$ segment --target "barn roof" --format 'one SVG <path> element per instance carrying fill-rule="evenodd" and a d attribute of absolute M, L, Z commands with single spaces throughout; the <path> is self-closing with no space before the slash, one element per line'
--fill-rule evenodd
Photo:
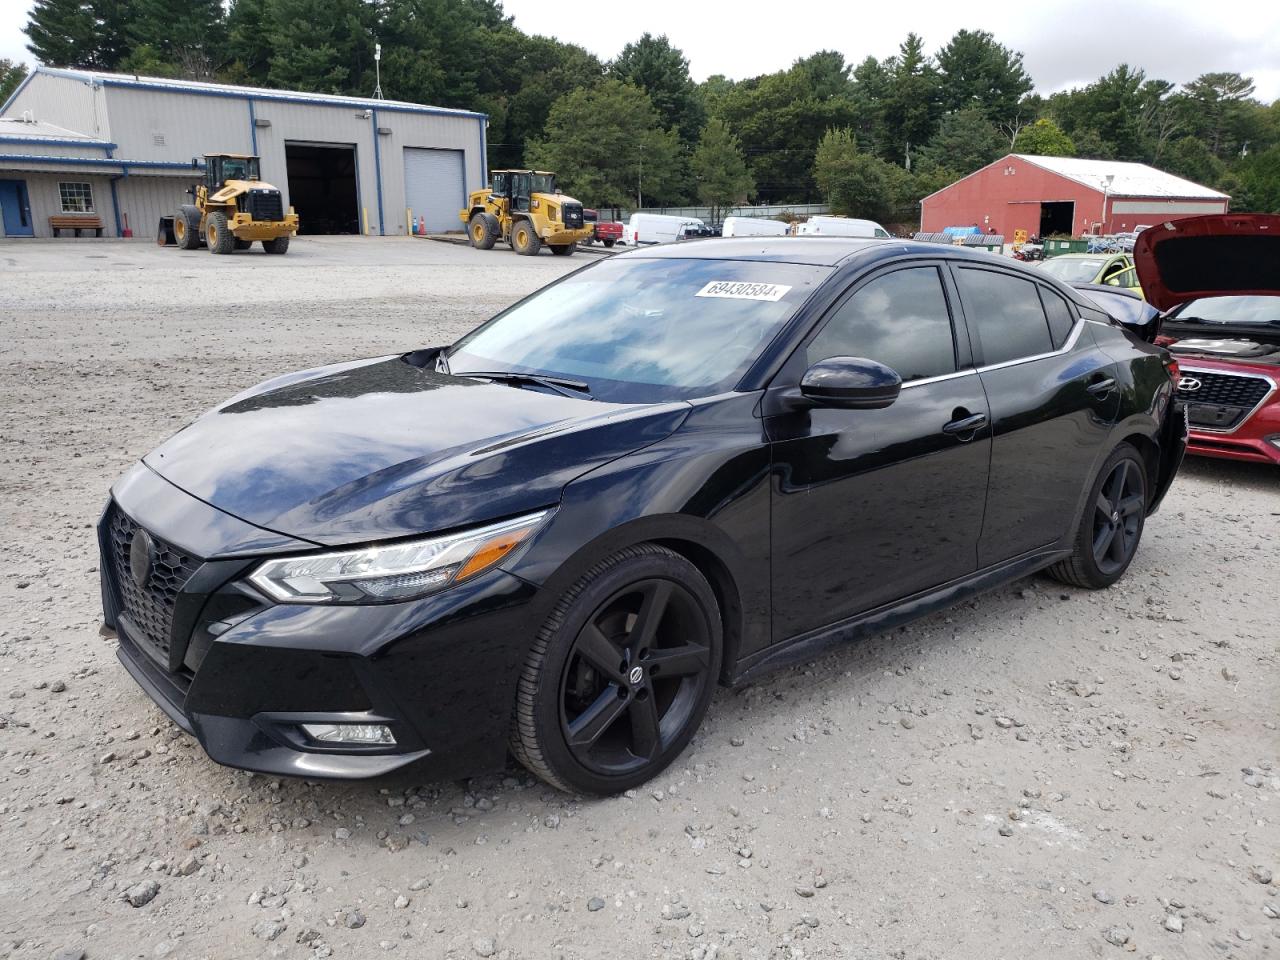
<path fill-rule="evenodd" d="M 1229 195 L 1140 163 L 1014 154 L 1017 158 L 1079 183 L 1099 192 L 1106 192 L 1112 197 L 1172 198 L 1183 199 L 1228 199 Z M 1107 175 L 1114 178 L 1109 187 L 1106 181 Z"/>

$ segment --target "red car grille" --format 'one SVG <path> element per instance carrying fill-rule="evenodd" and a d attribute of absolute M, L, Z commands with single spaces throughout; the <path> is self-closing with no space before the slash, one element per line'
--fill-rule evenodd
<path fill-rule="evenodd" d="M 1190 369 L 1184 367 L 1181 372 L 1177 396 L 1188 404 L 1188 415 L 1191 426 L 1220 430 L 1233 428 L 1243 421 L 1271 390 L 1272 386 L 1268 381 L 1257 376 Z"/>

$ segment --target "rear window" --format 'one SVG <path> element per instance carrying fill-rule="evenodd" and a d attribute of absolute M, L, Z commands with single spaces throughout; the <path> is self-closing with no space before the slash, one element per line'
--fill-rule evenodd
<path fill-rule="evenodd" d="M 1045 314 L 1034 282 L 994 271 L 961 267 L 956 273 L 965 315 L 971 329 L 976 332 L 981 345 L 983 365 L 989 365 L 1051 352 L 1054 348 Z"/>
<path fill-rule="evenodd" d="M 1042 286 L 1040 292 L 1043 304 L 1048 321 L 1054 347 L 1059 348 L 1064 344 L 1075 323 L 1075 313 L 1062 297 Z"/>

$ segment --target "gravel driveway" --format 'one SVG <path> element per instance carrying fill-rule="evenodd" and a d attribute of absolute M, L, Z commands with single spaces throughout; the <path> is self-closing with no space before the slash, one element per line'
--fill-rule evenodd
<path fill-rule="evenodd" d="M 1280 475 L 1275 470 L 1197 460 L 1184 467 L 1125 581 L 1105 593 L 1080 592 L 1037 577 L 718 697 L 694 746 L 659 780 L 625 798 L 580 802 L 539 784 L 518 768 L 466 782 L 425 783 L 410 773 L 364 784 L 282 781 L 216 767 L 141 694 L 101 637 L 94 525 L 111 482 L 151 447 L 212 403 L 279 371 L 446 342 L 515 298 L 589 259 L 521 258 L 422 240 L 298 239 L 286 258 L 247 253 L 225 258 L 121 242 L 0 242 L 0 516 L 8 541 L 0 572 L 0 957 L 367 958 L 383 955 L 429 958 L 871 958 L 1280 957 L 1280 718 Z"/>

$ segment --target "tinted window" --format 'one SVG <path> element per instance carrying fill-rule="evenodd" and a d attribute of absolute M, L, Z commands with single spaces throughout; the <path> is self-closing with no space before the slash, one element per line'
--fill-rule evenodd
<path fill-rule="evenodd" d="M 901 270 L 874 279 L 865 285 L 840 307 L 806 349 L 806 358 L 809 364 L 834 356 L 864 357 L 883 363 L 897 371 L 904 382 L 954 372 L 956 368 L 951 322 L 940 278 L 936 267 L 921 267 Z"/>
<path fill-rule="evenodd" d="M 956 272 L 961 296 L 970 329 L 975 331 L 982 346 L 982 363 L 988 365 L 1050 352 L 1053 348 L 1045 313 L 1033 282 L 1001 273 L 984 270 L 961 268 Z"/>
<path fill-rule="evenodd" d="M 1075 313 L 1063 298 L 1047 289 L 1042 287 L 1040 291 L 1044 307 L 1048 320 L 1054 347 L 1058 348 L 1062 346 L 1075 323 Z"/>

